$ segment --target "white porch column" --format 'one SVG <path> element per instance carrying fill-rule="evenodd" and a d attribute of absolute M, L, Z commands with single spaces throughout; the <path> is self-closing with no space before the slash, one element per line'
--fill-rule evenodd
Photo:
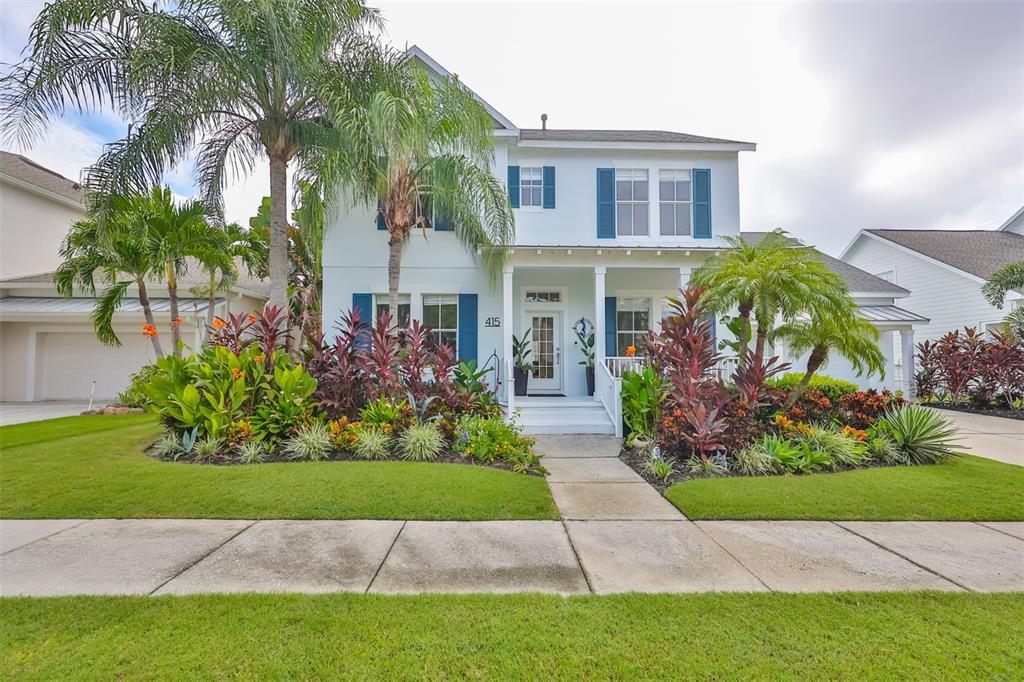
<path fill-rule="evenodd" d="M 595 312 L 594 323 L 595 345 L 595 368 L 598 363 L 604 363 L 606 357 L 605 336 L 606 323 L 605 316 L 605 303 L 606 289 L 605 284 L 606 266 L 594 266 L 594 296 Z"/>
<path fill-rule="evenodd" d="M 678 285 L 678 289 L 686 289 L 692 276 L 692 267 L 679 267 Z"/>
<path fill-rule="evenodd" d="M 502 320 L 502 326 L 503 332 L 502 336 L 504 365 L 503 373 L 506 389 L 507 415 L 510 421 L 513 415 L 514 405 L 514 366 L 512 337 L 513 333 L 513 305 L 514 301 L 513 284 L 513 266 L 507 265 L 503 268 L 502 303 L 503 307 Z"/>
<path fill-rule="evenodd" d="M 914 333 L 912 328 L 900 330 L 901 351 L 903 380 L 903 388 L 905 396 L 909 401 L 916 396 L 915 373 Z"/>

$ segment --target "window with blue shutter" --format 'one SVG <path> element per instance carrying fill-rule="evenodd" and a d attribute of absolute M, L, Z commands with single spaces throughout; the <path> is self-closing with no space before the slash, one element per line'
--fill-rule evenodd
<path fill-rule="evenodd" d="M 555 209 L 555 166 L 543 166 L 543 209 Z"/>
<path fill-rule="evenodd" d="M 615 238 L 615 169 L 603 168 L 598 168 L 596 172 L 597 226 L 597 238 Z"/>
<path fill-rule="evenodd" d="M 617 352 L 617 306 L 615 297 L 605 297 L 605 356 L 615 356 Z"/>
<path fill-rule="evenodd" d="M 378 230 L 386 230 L 387 228 L 385 218 L 382 212 L 382 200 L 379 199 L 377 203 L 376 221 L 376 225 Z"/>
<path fill-rule="evenodd" d="M 711 171 L 707 169 L 692 169 L 693 216 L 693 237 L 698 238 L 710 238 L 712 234 L 710 175 Z"/>
<path fill-rule="evenodd" d="M 434 217 L 433 226 L 436 231 L 452 231 L 452 226 L 449 217 L 441 211 L 436 211 Z"/>
<path fill-rule="evenodd" d="M 461 361 L 477 360 L 478 356 L 478 294 L 458 294 L 458 356 Z"/>
<path fill-rule="evenodd" d="M 513 166 L 509 165 L 507 169 L 507 181 L 509 198 L 512 208 L 520 208 L 520 179 L 519 166 Z"/>
<path fill-rule="evenodd" d="M 700 322 L 710 324 L 709 329 L 711 340 L 713 345 L 717 345 L 717 332 L 716 317 L 714 313 L 709 313 L 700 317 Z"/>
<path fill-rule="evenodd" d="M 360 348 L 369 348 L 371 342 L 370 327 L 373 323 L 372 298 L 372 294 L 368 293 L 353 293 L 352 298 L 352 310 L 358 312 L 360 327 L 356 335 L 356 345 Z"/>

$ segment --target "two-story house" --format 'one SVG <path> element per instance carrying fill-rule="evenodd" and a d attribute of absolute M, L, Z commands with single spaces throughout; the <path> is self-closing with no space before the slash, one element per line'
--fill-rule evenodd
<path fill-rule="evenodd" d="M 494 174 L 506 181 L 516 223 L 516 241 L 499 282 L 492 282 L 475 253 L 466 252 L 452 233 L 439 229 L 411 236 L 402 255 L 400 318 L 425 320 L 439 340 L 454 344 L 459 357 L 493 368 L 510 410 L 520 409 L 522 421 L 534 432 L 615 432 L 618 423 L 617 377 L 623 355 L 648 329 L 657 329 L 665 310 L 664 299 L 687 285 L 693 271 L 723 246 L 723 236 L 740 234 L 739 156 L 756 148 L 754 143 L 665 131 L 520 129 L 481 99 L 494 119 Z M 387 232 L 377 223 L 375 206 L 360 206 L 344 214 L 326 237 L 324 252 L 324 330 L 332 329 L 347 308 L 358 309 L 364 321 L 387 310 Z M 531 340 L 533 369 L 527 398 L 512 396 L 513 333 Z M 596 331 L 595 398 L 589 398 L 583 356 L 573 331 L 584 324 Z M 448 76 L 447 71 L 415 46 L 409 53 L 437 75 Z"/>

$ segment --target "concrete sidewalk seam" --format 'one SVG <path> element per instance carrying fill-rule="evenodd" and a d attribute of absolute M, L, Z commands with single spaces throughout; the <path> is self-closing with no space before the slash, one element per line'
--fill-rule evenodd
<path fill-rule="evenodd" d="M 203 553 L 202 555 L 169 578 L 157 586 L 147 594 L 152 596 L 166 585 L 186 572 L 222 548 L 244 532 L 251 528 L 259 522 L 259 520 L 255 520 L 231 535 L 225 540 L 207 552 Z"/>
<path fill-rule="evenodd" d="M 1019 536 L 1014 535 L 994 526 L 988 525 L 990 523 L 1001 523 L 998 521 L 991 521 L 987 522 L 983 521 L 972 521 L 971 524 L 990 530 L 992 530 L 1019 541 L 1024 542 Z"/>
<path fill-rule="evenodd" d="M 43 537 L 38 538 L 27 543 L 10 549 L 5 552 L 0 553 L 1 556 L 16 550 L 29 547 L 40 541 L 51 538 L 55 536 L 83 525 L 96 520 L 94 519 L 83 519 L 77 523 L 66 528 L 63 528 Z"/>
<path fill-rule="evenodd" d="M 924 565 L 893 549 L 884 545 L 865 535 L 843 525 L 842 522 L 830 521 L 830 523 L 841 529 L 865 540 L 879 548 L 896 556 L 931 574 L 936 576 L 968 592 L 975 592 L 977 591 L 941 573 L 936 570 Z"/>
<path fill-rule="evenodd" d="M 583 565 L 582 560 L 576 548 L 564 519 L 560 522 L 564 531 L 569 544 L 570 548 L 575 558 L 586 583 L 588 590 L 591 594 L 595 594 L 595 591 L 591 582 L 591 579 L 586 569 Z"/>
<path fill-rule="evenodd" d="M 712 542 L 719 547 L 731 558 L 752 576 L 770 592 L 775 591 L 758 575 L 742 561 L 731 552 L 713 536 L 698 524 L 688 519 L 683 520 L 689 520 L 693 527 L 706 536 Z"/>
<path fill-rule="evenodd" d="M 402 524 L 384 555 L 381 561 L 367 585 L 363 593 L 367 594 L 376 580 L 389 556 L 390 556 L 399 538 L 406 527 L 408 520 L 404 520 Z"/>

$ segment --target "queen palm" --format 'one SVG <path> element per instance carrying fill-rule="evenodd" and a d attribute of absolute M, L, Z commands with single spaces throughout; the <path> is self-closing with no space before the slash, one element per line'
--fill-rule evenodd
<path fill-rule="evenodd" d="M 877 344 L 880 332 L 869 321 L 854 314 L 839 314 L 819 313 L 788 322 L 772 332 L 771 339 L 784 339 L 794 357 L 809 353 L 804 375 L 789 395 L 783 409 L 788 410 L 805 391 L 813 375 L 828 362 L 830 352 L 847 359 L 859 375 L 870 376 L 876 373 L 884 379 L 885 359 Z"/>
<path fill-rule="evenodd" d="M 326 154 L 317 170 L 320 187 L 344 186 L 355 203 L 375 205 L 389 234 L 388 277 L 389 297 L 388 302 L 391 319 L 397 319 L 402 251 L 414 230 L 447 227 L 471 251 L 482 253 L 483 262 L 494 277 L 498 272 L 514 239 L 514 220 L 506 189 L 489 169 L 493 158 L 493 121 L 482 105 L 456 79 L 431 80 L 421 68 L 409 64 L 402 78 L 368 96 L 362 106 L 345 108 L 348 112 L 338 120 L 339 147 L 335 152 Z"/>
<path fill-rule="evenodd" d="M 1024 291 L 1024 262 L 1009 263 L 997 271 L 991 276 L 983 287 L 982 292 L 989 304 L 997 308 L 1002 309 L 1005 303 L 1005 297 L 1008 292 L 1015 289 Z M 1006 323 L 1015 336 L 1024 340 L 1024 307 L 1016 307 L 1005 316 Z"/>
<path fill-rule="evenodd" d="M 802 246 L 779 229 L 767 234 L 757 243 L 750 243 L 739 236 L 725 236 L 728 246 L 721 254 L 710 259 L 694 275 L 694 284 L 706 287 L 706 299 L 714 312 L 727 312 L 736 306 L 740 321 L 739 356 L 763 360 L 766 345 L 778 319 L 791 320 L 802 313 L 852 317 L 856 307 L 849 295 L 844 281 L 819 260 L 812 249 Z M 752 320 L 757 323 L 754 356 L 748 354 Z"/>
<path fill-rule="evenodd" d="M 131 122 L 128 136 L 107 146 L 101 158 L 84 173 L 91 206 L 106 214 L 108 197 L 145 190 L 161 182 L 164 172 L 195 152 L 196 177 L 204 202 L 219 210 L 222 190 L 229 175 L 250 173 L 259 159 L 268 159 L 273 210 L 269 262 L 271 302 L 283 308 L 287 302 L 287 175 L 289 163 L 328 135 L 330 114 L 316 95 L 321 87 L 343 92 L 352 83 L 372 78 L 377 51 L 363 30 L 379 25 L 379 15 L 358 0 L 261 0 L 255 3 L 238 0 L 55 0 L 46 5 L 32 27 L 25 60 L 9 68 L 0 82 L 0 131 L 27 144 L 45 132 L 47 121 L 69 109 L 85 113 L 109 107 Z"/>

